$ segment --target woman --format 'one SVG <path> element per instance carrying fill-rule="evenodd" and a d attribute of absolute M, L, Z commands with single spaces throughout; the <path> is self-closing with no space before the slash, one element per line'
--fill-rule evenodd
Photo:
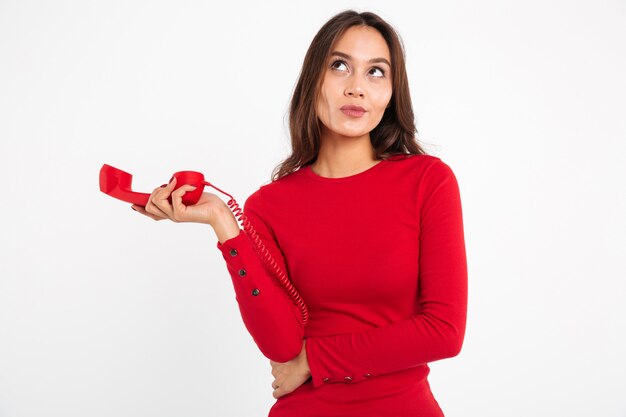
<path fill-rule="evenodd" d="M 176 182 L 154 190 L 145 208 L 132 207 L 153 219 L 211 224 L 232 279 L 243 322 L 272 367 L 274 404 L 269 416 L 443 416 L 426 380 L 430 370 L 426 363 L 458 355 L 464 339 L 467 301 L 467 272 L 460 195 L 456 179 L 450 167 L 436 157 L 427 155 L 416 142 L 414 121 L 401 42 L 392 27 L 375 14 L 348 10 L 333 17 L 321 28 L 309 47 L 290 107 L 291 155 L 280 165 L 271 183 L 262 186 L 245 201 L 244 213 L 273 258 L 304 300 L 308 313 L 280 285 L 255 248 L 252 237 L 240 230 L 234 215 L 222 199 L 206 191 L 197 204 L 185 207 L 181 202 L 182 194 L 194 188 L 186 184 L 173 192 Z"/>

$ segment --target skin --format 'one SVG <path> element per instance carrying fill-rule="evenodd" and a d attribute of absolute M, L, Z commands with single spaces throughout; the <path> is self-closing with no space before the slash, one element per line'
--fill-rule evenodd
<path fill-rule="evenodd" d="M 380 122 L 392 96 L 391 67 L 385 63 L 368 63 L 371 58 L 384 58 L 390 63 L 390 51 L 383 37 L 376 29 L 366 26 L 354 26 L 349 28 L 331 49 L 331 53 L 337 51 L 350 55 L 351 59 L 333 55 L 329 59 L 316 108 L 316 112 L 322 124 L 320 153 L 310 168 L 319 175 L 332 178 L 353 175 L 371 167 L 379 162 L 374 157 L 375 153 L 370 141 L 370 133 Z M 346 115 L 339 109 L 344 105 L 358 105 L 365 108 L 366 112 L 361 118 L 355 118 Z"/>
<path fill-rule="evenodd" d="M 391 66 L 383 62 L 367 62 L 372 59 L 383 58 L 391 62 L 389 49 L 382 35 L 374 28 L 363 26 L 352 26 L 338 40 L 330 52 L 338 51 L 351 57 L 331 55 L 327 63 L 315 108 L 322 127 L 320 152 L 311 169 L 320 176 L 332 178 L 354 175 L 380 163 L 375 158 L 375 153 L 370 141 L 370 131 L 377 126 L 390 102 L 392 94 Z M 157 221 L 168 219 L 175 222 L 193 222 L 212 225 L 220 244 L 241 233 L 237 220 L 225 202 L 215 194 L 204 192 L 197 204 L 186 206 L 182 203 L 182 195 L 196 188 L 185 184 L 176 190 L 176 178 L 166 186 L 154 188 L 145 207 L 133 205 L 133 209 Z M 294 391 L 309 379 L 311 375 L 306 350 L 306 340 L 303 340 L 302 350 L 298 356 L 286 363 L 270 362 L 274 379 L 272 383 L 273 397 L 277 399 Z M 362 117 L 356 118 L 344 114 L 340 109 L 345 104 L 362 106 L 367 111 Z M 172 204 L 167 201 L 171 194 Z"/>

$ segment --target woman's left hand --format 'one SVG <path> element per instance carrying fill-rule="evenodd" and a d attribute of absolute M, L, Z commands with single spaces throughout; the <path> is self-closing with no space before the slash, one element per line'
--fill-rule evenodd
<path fill-rule="evenodd" d="M 298 356 L 288 362 L 282 363 L 275 362 L 270 360 L 272 368 L 272 374 L 275 378 L 272 384 L 273 392 L 273 397 L 277 399 L 292 392 L 308 380 L 311 375 L 306 352 L 306 340 L 303 340 L 302 350 Z"/>

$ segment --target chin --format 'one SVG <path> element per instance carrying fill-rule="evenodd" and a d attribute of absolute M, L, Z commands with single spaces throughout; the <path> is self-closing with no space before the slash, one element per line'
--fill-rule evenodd
<path fill-rule="evenodd" d="M 368 133 L 367 131 L 363 131 L 345 130 L 340 130 L 335 132 L 340 135 L 345 137 L 349 137 L 353 138 L 360 137 Z"/>
<path fill-rule="evenodd" d="M 359 137 L 367 134 L 374 128 L 370 129 L 364 129 L 362 128 L 358 129 L 342 129 L 337 132 L 345 136 L 355 137 Z"/>

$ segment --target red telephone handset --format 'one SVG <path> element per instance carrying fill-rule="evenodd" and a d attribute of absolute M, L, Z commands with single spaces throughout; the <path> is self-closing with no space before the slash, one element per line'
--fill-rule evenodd
<path fill-rule="evenodd" d="M 100 190 L 105 193 L 120 200 L 141 206 L 146 206 L 150 193 L 141 193 L 132 191 L 132 175 L 126 172 L 106 164 L 101 167 L 99 179 Z M 183 204 L 188 205 L 192 205 L 196 203 L 202 194 L 205 183 L 211 185 L 205 182 L 203 174 L 195 171 L 181 171 L 174 174 L 172 177 L 177 179 L 176 189 L 186 184 L 192 185 L 197 188 L 190 192 L 185 193 L 182 199 Z M 168 200 L 171 202 L 171 196 Z"/>
<path fill-rule="evenodd" d="M 251 238 L 263 260 L 277 276 L 279 283 L 301 311 L 304 326 L 308 320 L 308 311 L 304 302 L 285 274 L 273 258 L 233 197 L 205 180 L 202 173 L 194 171 L 178 171 L 172 177 L 177 179 L 176 189 L 186 184 L 196 186 L 195 190 L 185 193 L 182 199 L 184 205 L 193 205 L 200 199 L 205 185 L 210 186 L 231 198 L 227 204 L 243 227 L 243 231 Z M 151 194 L 132 191 L 132 175 L 117 168 L 104 164 L 101 168 L 99 176 L 100 190 L 106 194 L 123 201 L 145 207 Z M 171 204 L 171 196 L 168 200 Z"/>

